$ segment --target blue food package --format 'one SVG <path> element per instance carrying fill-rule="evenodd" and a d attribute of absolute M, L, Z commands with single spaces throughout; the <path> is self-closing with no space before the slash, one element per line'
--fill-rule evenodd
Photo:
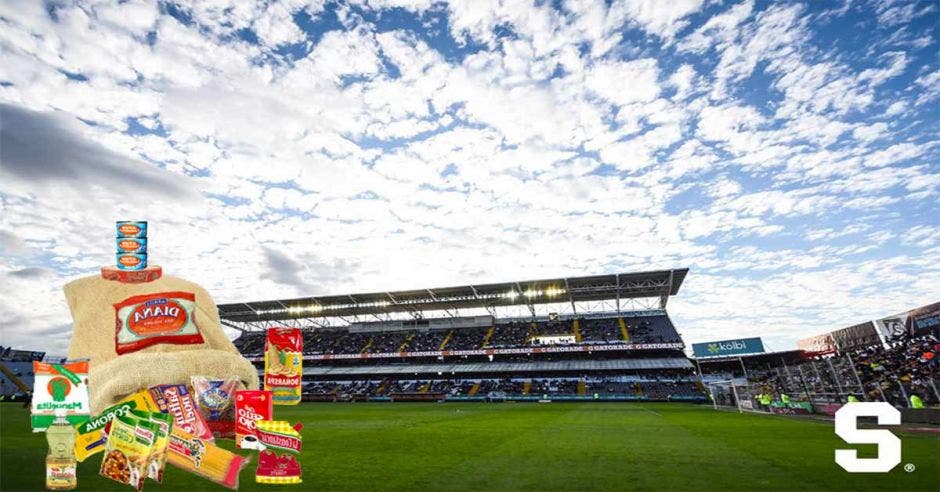
<path fill-rule="evenodd" d="M 130 271 L 142 270 L 147 267 L 147 255 L 139 253 L 118 253 L 116 256 L 116 264 L 118 269 Z"/>
<path fill-rule="evenodd" d="M 116 221 L 116 234 L 118 238 L 147 238 L 147 221 Z"/>
<path fill-rule="evenodd" d="M 147 253 L 147 238 L 116 238 L 116 250 L 118 254 L 133 253 Z"/>

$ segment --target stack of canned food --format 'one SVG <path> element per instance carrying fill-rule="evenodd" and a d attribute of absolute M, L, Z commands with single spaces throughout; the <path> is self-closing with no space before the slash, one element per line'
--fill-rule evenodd
<path fill-rule="evenodd" d="M 117 221 L 116 226 L 117 235 L 116 240 L 117 253 L 116 256 L 116 264 L 118 269 L 122 270 L 133 271 L 142 270 L 147 267 L 147 221 Z"/>

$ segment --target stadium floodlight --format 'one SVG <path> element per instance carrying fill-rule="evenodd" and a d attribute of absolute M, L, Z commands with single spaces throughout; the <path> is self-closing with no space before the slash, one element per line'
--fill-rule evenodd
<path fill-rule="evenodd" d="M 514 290 L 509 290 L 508 292 L 504 294 L 504 298 L 505 297 L 509 299 L 516 299 L 519 295 L 519 293 Z"/>
<path fill-rule="evenodd" d="M 564 289 L 562 289 L 555 287 L 548 287 L 544 292 L 545 295 L 549 297 L 554 297 L 558 295 L 565 293 Z"/>
<path fill-rule="evenodd" d="M 538 297 L 541 293 L 541 291 L 533 290 L 534 289 L 530 289 L 526 291 L 525 291 L 524 295 L 529 298 Z"/>

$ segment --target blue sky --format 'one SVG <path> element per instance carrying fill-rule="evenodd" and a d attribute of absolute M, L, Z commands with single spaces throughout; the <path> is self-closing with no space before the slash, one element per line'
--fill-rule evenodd
<path fill-rule="evenodd" d="M 603 2 L 429 2 L 418 0 L 290 2 L 4 2 L 0 7 L 0 102 L 3 106 L 0 189 L 0 314 L 19 330 L 4 330 L 2 343 L 24 345 L 42 335 L 64 351 L 70 323 L 61 285 L 112 261 L 112 223 L 116 219 L 141 218 L 151 221 L 151 262 L 204 284 L 220 302 L 680 267 L 692 268 L 688 281 L 669 308 L 687 342 L 762 335 L 771 349 L 791 348 L 796 339 L 926 304 L 939 298 L 940 217 L 938 10 L 935 2 L 716 2 L 704 0 Z"/>

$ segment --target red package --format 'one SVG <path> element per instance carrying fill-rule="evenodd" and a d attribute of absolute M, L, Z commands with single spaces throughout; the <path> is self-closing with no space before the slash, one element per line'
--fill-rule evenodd
<path fill-rule="evenodd" d="M 213 435 L 209 427 L 202 416 L 198 411 L 196 403 L 187 385 L 158 385 L 148 388 L 153 400 L 162 413 L 171 413 L 174 418 L 174 426 L 194 436 L 210 442 L 214 442 Z"/>
<path fill-rule="evenodd" d="M 259 420 L 271 420 L 273 417 L 273 400 L 271 391 L 255 390 L 240 390 L 235 392 L 235 411 L 236 415 L 235 430 L 236 448 L 242 448 L 242 441 L 247 435 L 256 436 L 256 422 Z"/>
<path fill-rule="evenodd" d="M 190 292 L 178 292 L 177 291 L 133 296 L 113 305 L 115 309 L 115 348 L 118 355 L 137 351 L 156 344 L 175 344 L 180 345 L 203 344 L 204 340 L 195 321 L 196 307 L 195 295 Z"/>

